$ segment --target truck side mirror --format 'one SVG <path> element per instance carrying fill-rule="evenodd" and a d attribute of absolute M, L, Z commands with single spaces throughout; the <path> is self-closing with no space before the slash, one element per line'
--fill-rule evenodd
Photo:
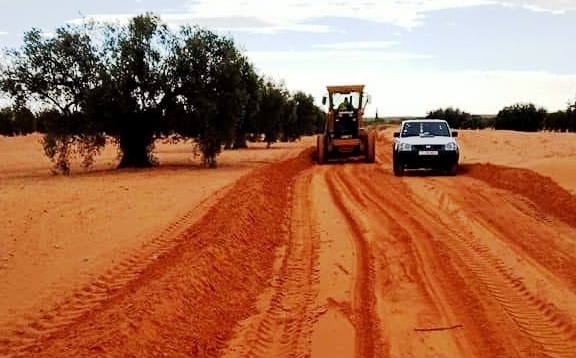
<path fill-rule="evenodd" d="M 370 104 L 372 102 L 372 98 L 370 94 L 367 94 L 367 104 Z"/>
<path fill-rule="evenodd" d="M 452 137 L 458 137 L 458 132 L 457 131 L 453 131 L 452 133 Z"/>
<path fill-rule="evenodd" d="M 400 136 L 400 132 L 394 132 L 393 135 L 394 138 L 398 138 Z"/>
<path fill-rule="evenodd" d="M 323 96 L 322 99 L 322 104 L 325 105 L 326 105 L 327 98 L 325 97 L 327 96 Z"/>

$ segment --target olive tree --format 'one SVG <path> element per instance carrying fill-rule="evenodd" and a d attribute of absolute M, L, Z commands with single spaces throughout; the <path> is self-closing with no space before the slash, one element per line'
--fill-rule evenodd
<path fill-rule="evenodd" d="M 47 128 L 43 141 L 45 154 L 52 160 L 59 171 L 69 174 L 70 168 L 70 157 L 76 154 L 83 155 L 85 165 L 90 165 L 105 143 L 97 124 L 90 121 L 83 113 L 83 108 L 89 96 L 90 91 L 100 83 L 99 73 L 100 63 L 88 32 L 88 26 L 80 27 L 66 26 L 57 29 L 53 38 L 44 37 L 39 29 L 33 29 L 24 34 L 24 42 L 21 48 L 6 51 L 7 60 L 1 71 L 0 89 L 14 97 L 21 105 L 32 102 L 37 105 L 54 109 L 59 114 Z"/>
<path fill-rule="evenodd" d="M 223 144 L 235 137 L 237 127 L 255 110 L 251 106 L 255 98 L 252 69 L 247 58 L 242 55 L 231 38 L 218 35 L 208 30 L 197 27 L 183 27 L 178 34 L 178 41 L 174 42 L 169 61 L 171 92 L 170 96 L 172 105 L 180 108 L 170 112 L 177 113 L 176 130 L 185 137 L 194 138 L 203 155 L 203 164 L 208 167 L 216 167 L 216 157 L 221 151 Z"/>
<path fill-rule="evenodd" d="M 260 107 L 256 120 L 259 133 L 263 133 L 268 147 L 280 137 L 283 127 L 283 122 L 288 100 L 290 96 L 288 91 L 282 83 L 278 83 L 267 77 L 262 77 L 260 81 L 261 102 Z"/>
<path fill-rule="evenodd" d="M 516 130 L 516 131 L 535 132 L 544 129 L 544 121 L 548 112 L 543 107 L 537 108 L 533 103 L 518 103 L 513 105 L 505 107 L 498 112 L 494 125 L 495 129 Z"/>
<path fill-rule="evenodd" d="M 446 120 L 449 124 L 451 128 L 457 129 L 461 129 L 470 128 L 467 124 L 471 122 L 471 115 L 468 113 L 460 110 L 459 108 L 448 107 L 444 109 L 441 108 L 428 112 L 426 118 L 441 119 Z"/>
<path fill-rule="evenodd" d="M 92 93 L 90 112 L 91 116 L 99 118 L 105 132 L 115 138 L 120 150 L 121 157 L 118 167 L 146 168 L 154 165 L 153 148 L 155 137 L 160 127 L 163 116 L 167 73 L 166 61 L 170 40 L 170 33 L 157 16 L 147 14 L 133 17 L 127 26 L 108 25 L 100 57 L 104 64 L 102 74 L 105 79 Z"/>
<path fill-rule="evenodd" d="M 131 18 L 127 24 L 106 24 L 93 22 L 75 26 L 68 25 L 57 29 L 53 38 L 44 37 L 37 28 L 27 32 L 21 49 L 8 51 L 5 63 L 0 71 L 0 92 L 8 94 L 20 110 L 32 104 L 40 107 L 40 114 L 31 122 L 31 112 L 19 110 L 16 115 L 3 113 L 0 128 L 4 132 L 39 130 L 46 133 L 43 140 L 45 154 L 53 160 L 60 171 L 69 172 L 71 155 L 81 154 L 88 167 L 110 137 L 118 144 L 120 159 L 118 167 L 146 168 L 155 165 L 154 144 L 158 138 L 192 139 L 202 153 L 204 166 L 214 167 L 224 144 L 230 148 L 245 148 L 247 133 L 265 133 L 268 145 L 279 138 L 291 140 L 311 131 L 310 123 L 318 120 L 318 110 L 315 116 L 311 97 L 301 93 L 292 98 L 283 84 L 258 75 L 249 59 L 237 48 L 233 39 L 201 28 L 186 26 L 173 32 L 154 15 L 149 13 Z M 14 120 L 23 125 L 17 129 Z"/>

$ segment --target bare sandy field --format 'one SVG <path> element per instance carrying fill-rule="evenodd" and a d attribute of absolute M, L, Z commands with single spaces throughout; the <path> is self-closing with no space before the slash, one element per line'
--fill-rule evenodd
<path fill-rule="evenodd" d="M 571 193 L 576 194 L 576 144 L 576 133 L 523 133 L 511 131 L 499 131 L 483 130 L 481 131 L 461 131 L 460 143 L 463 147 L 463 162 L 470 162 L 490 163 L 498 165 L 509 166 L 530 169 L 534 170 L 541 174 L 552 178 L 561 185 L 568 189 Z"/>
<path fill-rule="evenodd" d="M 562 133 L 554 132 L 526 133 L 511 131 L 477 130 L 460 130 L 458 140 L 462 147 L 461 156 L 462 163 L 490 163 L 496 165 L 530 169 L 550 178 L 574 194 L 576 194 L 576 147 L 576 133 Z M 380 138 L 391 138 L 392 134 L 398 127 L 394 126 L 381 131 Z"/>
<path fill-rule="evenodd" d="M 115 151 L 109 147 L 92 172 L 65 177 L 51 176 L 36 137 L 0 138 L 0 212 L 4 224 L 0 229 L 0 355 L 51 357 L 133 357 L 155 356 L 188 357 L 574 357 L 576 343 L 576 135 L 553 133 L 530 134 L 501 131 L 460 131 L 463 170 L 456 178 L 427 175 L 392 176 L 390 153 L 392 128 L 380 132 L 376 164 L 348 163 L 318 166 L 310 161 L 313 138 L 290 144 L 276 144 L 268 151 L 260 144 L 243 151 L 226 151 L 220 158 L 219 170 L 199 170 L 189 145 L 158 145 L 160 169 L 112 171 L 115 162 Z"/>
<path fill-rule="evenodd" d="M 173 145 L 158 143 L 157 154 L 163 167 L 149 170 L 113 170 L 118 161 L 114 146 L 107 147 L 91 171 L 83 171 L 76 162 L 71 177 L 54 176 L 50 170 L 50 163 L 41 152 L 40 135 L 12 138 L 0 137 L 0 214 L 3 224 L 0 229 L 0 327 L 10 324 L 28 322 L 30 312 L 39 312 L 50 306 L 66 304 L 69 293 L 82 289 L 93 280 L 110 271 L 127 275 L 137 267 L 131 264 L 126 265 L 126 260 L 140 261 L 158 254 L 157 250 L 168 250 L 180 231 L 190 225 L 223 195 L 231 184 L 243 175 L 262 165 L 296 155 L 301 149 L 299 145 L 278 143 L 268 150 L 263 144 L 256 144 L 244 151 L 225 151 L 219 159 L 220 167 L 216 170 L 200 169 L 198 158 L 193 157 L 191 144 Z"/>

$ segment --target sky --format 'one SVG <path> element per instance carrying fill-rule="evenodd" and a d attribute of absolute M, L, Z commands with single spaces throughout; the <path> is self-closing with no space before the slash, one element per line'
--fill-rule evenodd
<path fill-rule="evenodd" d="M 200 25 L 222 34 L 231 35 L 261 73 L 283 80 L 291 91 L 302 90 L 313 95 L 319 104 L 328 84 L 364 84 L 372 99 L 366 110 L 367 116 L 425 116 L 427 112 L 442 107 L 452 106 L 474 114 L 495 114 L 506 105 L 531 102 L 550 111 L 565 109 L 568 102 L 576 99 L 576 48 L 573 37 L 576 33 L 576 0 L 308 0 L 265 1 L 261 0 L 101 0 L 97 1 L 73 0 L 32 1 L 28 0 L 0 0 L 0 48 L 20 47 L 23 33 L 33 28 L 39 28 L 48 35 L 67 23 L 77 23 L 86 17 L 107 21 L 124 21 L 135 15 L 150 11 L 160 15 L 165 23 L 176 26 L 183 24 Z"/>

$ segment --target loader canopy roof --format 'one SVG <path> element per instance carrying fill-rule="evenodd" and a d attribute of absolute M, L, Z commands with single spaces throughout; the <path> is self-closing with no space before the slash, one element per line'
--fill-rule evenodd
<path fill-rule="evenodd" d="M 344 94 L 348 94 L 352 92 L 363 92 L 364 86 L 365 85 L 338 85 L 336 86 L 327 86 L 328 93 L 330 94 L 339 93 Z"/>

